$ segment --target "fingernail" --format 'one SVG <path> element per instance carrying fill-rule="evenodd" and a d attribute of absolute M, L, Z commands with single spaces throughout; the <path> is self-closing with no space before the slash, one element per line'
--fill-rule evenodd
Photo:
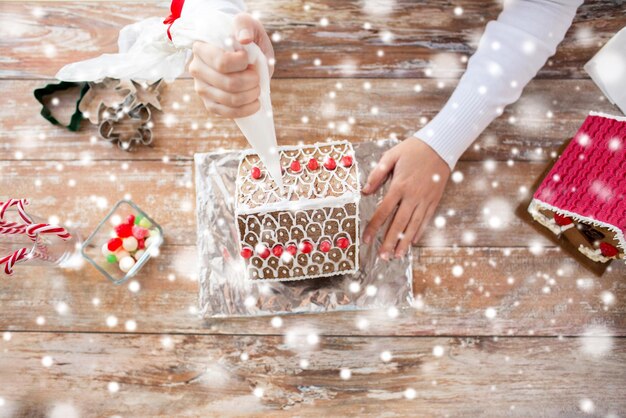
<path fill-rule="evenodd" d="M 390 257 L 389 253 L 385 252 L 382 252 L 380 256 L 384 261 L 388 261 L 389 259 L 389 255 Z"/>
<path fill-rule="evenodd" d="M 405 253 L 404 251 L 399 251 L 395 253 L 395 258 L 400 259 L 404 257 Z"/>
<path fill-rule="evenodd" d="M 366 244 L 370 244 L 371 240 L 371 237 L 368 235 L 364 235 L 363 238 L 363 242 Z"/>
<path fill-rule="evenodd" d="M 369 183 L 366 183 L 364 187 L 363 188 L 363 192 L 365 193 L 369 193 L 369 191 L 370 187 L 371 187 Z"/>
<path fill-rule="evenodd" d="M 245 29 L 241 29 L 238 34 L 238 40 L 245 40 L 253 38 L 251 32 L 247 29 L 243 28 Z"/>

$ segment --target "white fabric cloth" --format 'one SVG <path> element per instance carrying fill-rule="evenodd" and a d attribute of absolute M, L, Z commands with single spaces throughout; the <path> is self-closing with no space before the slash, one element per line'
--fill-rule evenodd
<path fill-rule="evenodd" d="M 549 57 L 555 53 L 557 45 L 561 42 L 574 17 L 576 10 L 583 0 L 516 0 L 505 2 L 504 9 L 496 21 L 488 23 L 477 50 L 468 62 L 467 69 L 449 100 L 436 116 L 414 135 L 425 142 L 439 154 L 452 170 L 461 155 L 493 120 L 502 113 L 503 107 L 516 101 L 520 96 L 525 85 L 533 78 Z"/>
<path fill-rule="evenodd" d="M 153 17 L 125 26 L 118 35 L 118 54 L 105 54 L 92 59 L 66 65 L 57 73 L 56 78 L 65 81 L 99 81 L 107 77 L 151 82 L 162 78 L 168 81 L 172 81 L 182 74 L 191 55 L 190 48 L 195 40 L 203 40 L 216 43 L 222 48 L 224 39 L 231 35 L 232 15 L 245 10 L 244 0 L 186 0 L 180 18 L 175 21 L 170 30 L 172 41 L 167 36 L 167 26 L 163 22 L 170 9 L 163 9 L 164 15 L 159 17 Z M 196 29 L 196 33 L 191 32 Z"/>
<path fill-rule="evenodd" d="M 603 47 L 584 67 L 587 72 L 609 100 L 612 103 L 619 107 L 622 112 L 626 115 L 626 26 L 607 42 Z"/>
<path fill-rule="evenodd" d="M 247 53 L 249 63 L 254 65 L 260 80 L 260 110 L 252 116 L 234 119 L 244 135 L 260 157 L 272 177 L 282 190 L 282 176 L 278 153 L 270 94 L 270 77 L 267 59 L 259 47 L 255 44 L 240 45 L 234 38 L 233 15 L 244 9 L 242 0 L 186 0 L 181 11 L 181 15 L 170 27 L 171 41 L 166 34 L 168 26 L 163 23 L 164 17 L 152 17 L 125 27 L 120 32 L 118 42 L 119 54 L 105 54 L 99 57 L 65 66 L 56 74 L 58 79 L 66 81 L 97 81 L 106 77 L 147 81 L 154 81 L 162 78 L 168 81 L 175 79 L 183 72 L 191 54 L 191 49 L 195 41 L 207 42 L 228 51 L 244 49 Z"/>
<path fill-rule="evenodd" d="M 66 65 L 56 74 L 56 78 L 63 81 L 99 81 L 107 77 L 119 79 L 131 79 L 139 81 L 155 81 L 162 78 L 168 81 L 172 81 L 183 73 L 190 54 L 189 50 L 177 48 L 166 36 L 167 25 L 162 24 L 164 17 L 152 17 L 121 28 L 118 40 L 118 54 L 104 54 L 95 58 Z"/>

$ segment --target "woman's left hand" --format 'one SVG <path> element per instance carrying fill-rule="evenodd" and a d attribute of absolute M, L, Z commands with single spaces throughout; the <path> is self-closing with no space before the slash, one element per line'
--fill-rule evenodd
<path fill-rule="evenodd" d="M 372 171 L 363 190 L 363 194 L 373 194 L 390 176 L 391 180 L 389 189 L 370 220 L 363 234 L 363 241 L 368 245 L 388 218 L 392 218 L 379 251 L 381 258 L 387 260 L 394 256 L 399 258 L 405 255 L 411 243 L 416 244 L 438 205 L 450 174 L 450 169 L 446 162 L 431 148 L 419 139 L 412 136 L 384 153 L 376 168 Z"/>

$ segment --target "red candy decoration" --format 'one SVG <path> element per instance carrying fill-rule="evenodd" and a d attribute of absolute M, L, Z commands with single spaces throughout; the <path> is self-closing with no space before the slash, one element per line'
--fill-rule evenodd
<path fill-rule="evenodd" d="M 346 249 L 349 245 L 349 241 L 348 239 L 344 237 L 341 237 L 337 239 L 336 244 L 340 249 Z"/>
<path fill-rule="evenodd" d="M 324 162 L 324 167 L 329 170 L 334 170 L 336 167 L 336 162 L 332 157 L 328 157 Z"/>
<path fill-rule="evenodd" d="M 255 166 L 251 168 L 251 177 L 256 180 L 257 180 L 261 178 L 261 169 Z"/>
<path fill-rule="evenodd" d="M 290 169 L 294 172 L 300 172 L 302 168 L 301 169 L 301 165 L 298 160 L 294 160 L 290 165 Z"/>
<path fill-rule="evenodd" d="M 300 251 L 301 249 L 302 253 L 307 254 L 311 253 L 313 250 L 313 245 L 312 243 L 308 241 L 305 241 L 300 244 Z"/>
<path fill-rule="evenodd" d="M 264 259 L 265 259 L 269 257 L 271 253 L 268 247 L 263 247 L 263 249 L 259 254 L 260 257 Z"/>
<path fill-rule="evenodd" d="M 241 250 L 240 254 L 244 259 L 248 259 L 252 257 L 253 253 L 252 249 L 246 247 Z"/>
<path fill-rule="evenodd" d="M 131 214 L 127 217 L 126 223 L 133 225 L 135 221 L 135 215 Z"/>
<path fill-rule="evenodd" d="M 119 238 L 113 238 L 109 240 L 107 244 L 107 249 L 112 252 L 114 252 L 121 247 L 123 243 L 121 239 Z"/>
<path fill-rule="evenodd" d="M 282 245 L 278 244 L 273 247 L 272 252 L 274 256 L 279 257 L 282 255 L 284 250 Z"/>
<path fill-rule="evenodd" d="M 142 238 L 137 240 L 138 244 L 138 249 L 145 249 L 145 240 Z"/>
<path fill-rule="evenodd" d="M 115 231 L 118 237 L 121 238 L 126 238 L 131 236 L 132 234 L 132 225 L 130 224 L 121 224 L 115 227 Z"/>
<path fill-rule="evenodd" d="M 347 168 L 347 167 L 351 167 L 353 164 L 353 159 L 351 156 L 347 155 L 343 157 L 342 157 L 341 161 L 343 166 Z"/>
<path fill-rule="evenodd" d="M 560 226 L 565 226 L 570 224 L 573 222 L 571 218 L 555 213 L 554 218 L 556 224 Z"/>
<path fill-rule="evenodd" d="M 295 245 L 289 245 L 288 247 L 287 245 L 286 251 L 293 256 L 295 256 L 297 253 L 297 246 Z"/>
<path fill-rule="evenodd" d="M 311 159 L 310 159 L 307 165 L 308 169 L 312 171 L 317 170 L 319 167 L 318 161 L 314 158 L 313 158 Z"/>
<path fill-rule="evenodd" d="M 319 246 L 320 251 L 325 252 L 329 252 L 332 246 L 332 245 L 330 241 L 325 240 L 320 243 Z"/>
<path fill-rule="evenodd" d="M 601 252 L 603 256 L 608 257 L 613 257 L 618 256 L 619 252 L 616 247 L 608 243 L 604 242 L 600 242 L 599 247 Z"/>

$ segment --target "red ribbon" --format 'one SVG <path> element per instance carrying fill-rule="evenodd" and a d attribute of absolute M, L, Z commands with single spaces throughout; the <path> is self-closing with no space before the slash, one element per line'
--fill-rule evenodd
<path fill-rule="evenodd" d="M 172 38 L 170 33 L 170 29 L 172 25 L 181 15 L 182 10 L 184 2 L 184 0 L 172 0 L 170 8 L 170 14 L 163 22 L 164 24 L 169 25 L 167 29 L 167 34 L 171 42 Z"/>

